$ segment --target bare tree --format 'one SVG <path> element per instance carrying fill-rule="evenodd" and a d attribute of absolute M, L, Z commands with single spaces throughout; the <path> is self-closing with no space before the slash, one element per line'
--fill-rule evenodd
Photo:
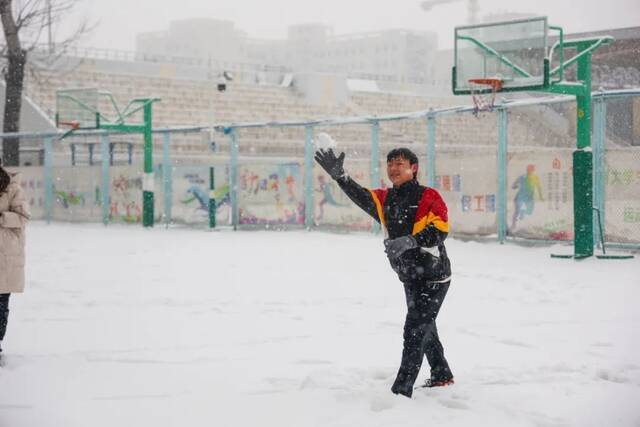
<path fill-rule="evenodd" d="M 53 44 L 53 29 L 72 10 L 79 0 L 0 0 L 0 18 L 2 25 L 6 44 L 1 52 L 5 60 L 5 65 L 2 71 L 6 85 L 5 90 L 5 103 L 3 129 L 5 133 L 16 132 L 20 131 L 20 114 L 25 72 L 25 67 L 27 63 L 28 53 L 33 52 L 40 40 L 43 32 L 48 34 L 48 44 L 47 53 L 52 56 L 56 55 L 56 48 L 62 52 L 89 30 L 88 25 L 83 21 L 74 32 L 59 44 Z M 19 138 L 4 138 L 2 143 L 4 162 L 7 166 L 19 166 Z"/>

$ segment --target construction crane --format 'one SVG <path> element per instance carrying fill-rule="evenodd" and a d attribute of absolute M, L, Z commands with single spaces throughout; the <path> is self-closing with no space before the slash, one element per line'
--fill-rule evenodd
<path fill-rule="evenodd" d="M 427 11 L 431 10 L 434 6 L 451 3 L 459 1 L 466 1 L 468 10 L 468 24 L 474 24 L 478 22 L 478 0 L 426 0 L 420 3 L 423 10 Z"/>

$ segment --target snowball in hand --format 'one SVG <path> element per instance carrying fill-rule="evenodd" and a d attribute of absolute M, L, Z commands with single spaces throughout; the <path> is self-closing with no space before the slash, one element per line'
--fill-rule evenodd
<path fill-rule="evenodd" d="M 314 145 L 316 150 L 321 150 L 336 149 L 337 145 L 336 141 L 327 133 L 321 132 L 314 138 Z"/>

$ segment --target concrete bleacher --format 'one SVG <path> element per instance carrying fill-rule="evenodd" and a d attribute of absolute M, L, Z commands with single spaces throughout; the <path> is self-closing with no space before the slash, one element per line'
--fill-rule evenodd
<path fill-rule="evenodd" d="M 159 97 L 162 101 L 154 105 L 153 121 L 154 127 L 188 126 L 292 120 L 307 120 L 336 117 L 372 116 L 443 108 L 470 103 L 469 98 L 459 97 L 437 98 L 396 93 L 368 92 L 352 92 L 347 103 L 340 105 L 310 105 L 294 88 L 231 82 L 226 92 L 219 92 L 214 81 L 168 78 L 100 71 L 81 65 L 70 71 L 41 71 L 38 79 L 28 78 L 25 85 L 26 92 L 52 119 L 55 115 L 55 94 L 57 89 L 91 87 L 111 92 L 119 104 L 138 97 Z M 497 138 L 497 122 L 495 114 L 477 118 L 470 114 L 455 114 L 437 119 L 436 136 L 438 146 L 494 145 Z M 272 154 L 300 155 L 303 151 L 304 129 L 296 128 L 264 128 L 244 129 L 239 132 L 240 153 L 265 155 Z M 380 141 L 382 145 L 397 144 L 419 147 L 425 146 L 427 138 L 426 119 L 380 123 Z M 539 124 L 515 118 L 510 123 L 510 145 L 556 145 L 565 143 L 552 135 L 541 133 Z M 370 127 L 365 125 L 345 125 L 325 129 L 344 146 L 365 153 L 370 145 L 371 133 Z M 173 150 L 188 156 L 209 151 L 209 132 L 198 134 L 175 135 Z M 107 116 L 113 116 L 105 103 L 100 106 Z M 220 144 L 221 151 L 225 151 L 228 144 Z M 161 144 L 161 139 L 156 139 L 156 144 Z"/>
<path fill-rule="evenodd" d="M 594 65 L 592 71 L 592 77 L 593 87 L 596 89 L 623 89 L 640 87 L 640 70 L 634 67 L 629 66 L 627 67 L 622 66 L 612 67 L 606 64 L 601 65 Z"/>

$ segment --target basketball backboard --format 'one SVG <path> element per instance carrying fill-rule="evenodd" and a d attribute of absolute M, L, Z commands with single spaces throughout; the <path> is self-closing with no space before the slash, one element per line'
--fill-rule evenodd
<path fill-rule="evenodd" d="M 88 129 L 94 129 L 99 128 L 99 93 L 97 89 L 93 88 L 81 88 L 79 89 L 64 89 L 56 91 L 56 124 L 59 128 Z"/>
<path fill-rule="evenodd" d="M 549 85 L 549 67 L 547 59 L 548 25 L 546 16 L 527 19 L 456 27 L 455 32 L 454 65 L 452 76 L 453 93 L 457 95 L 472 94 L 471 79 L 499 79 L 503 81 L 499 92 L 544 89 Z"/>

